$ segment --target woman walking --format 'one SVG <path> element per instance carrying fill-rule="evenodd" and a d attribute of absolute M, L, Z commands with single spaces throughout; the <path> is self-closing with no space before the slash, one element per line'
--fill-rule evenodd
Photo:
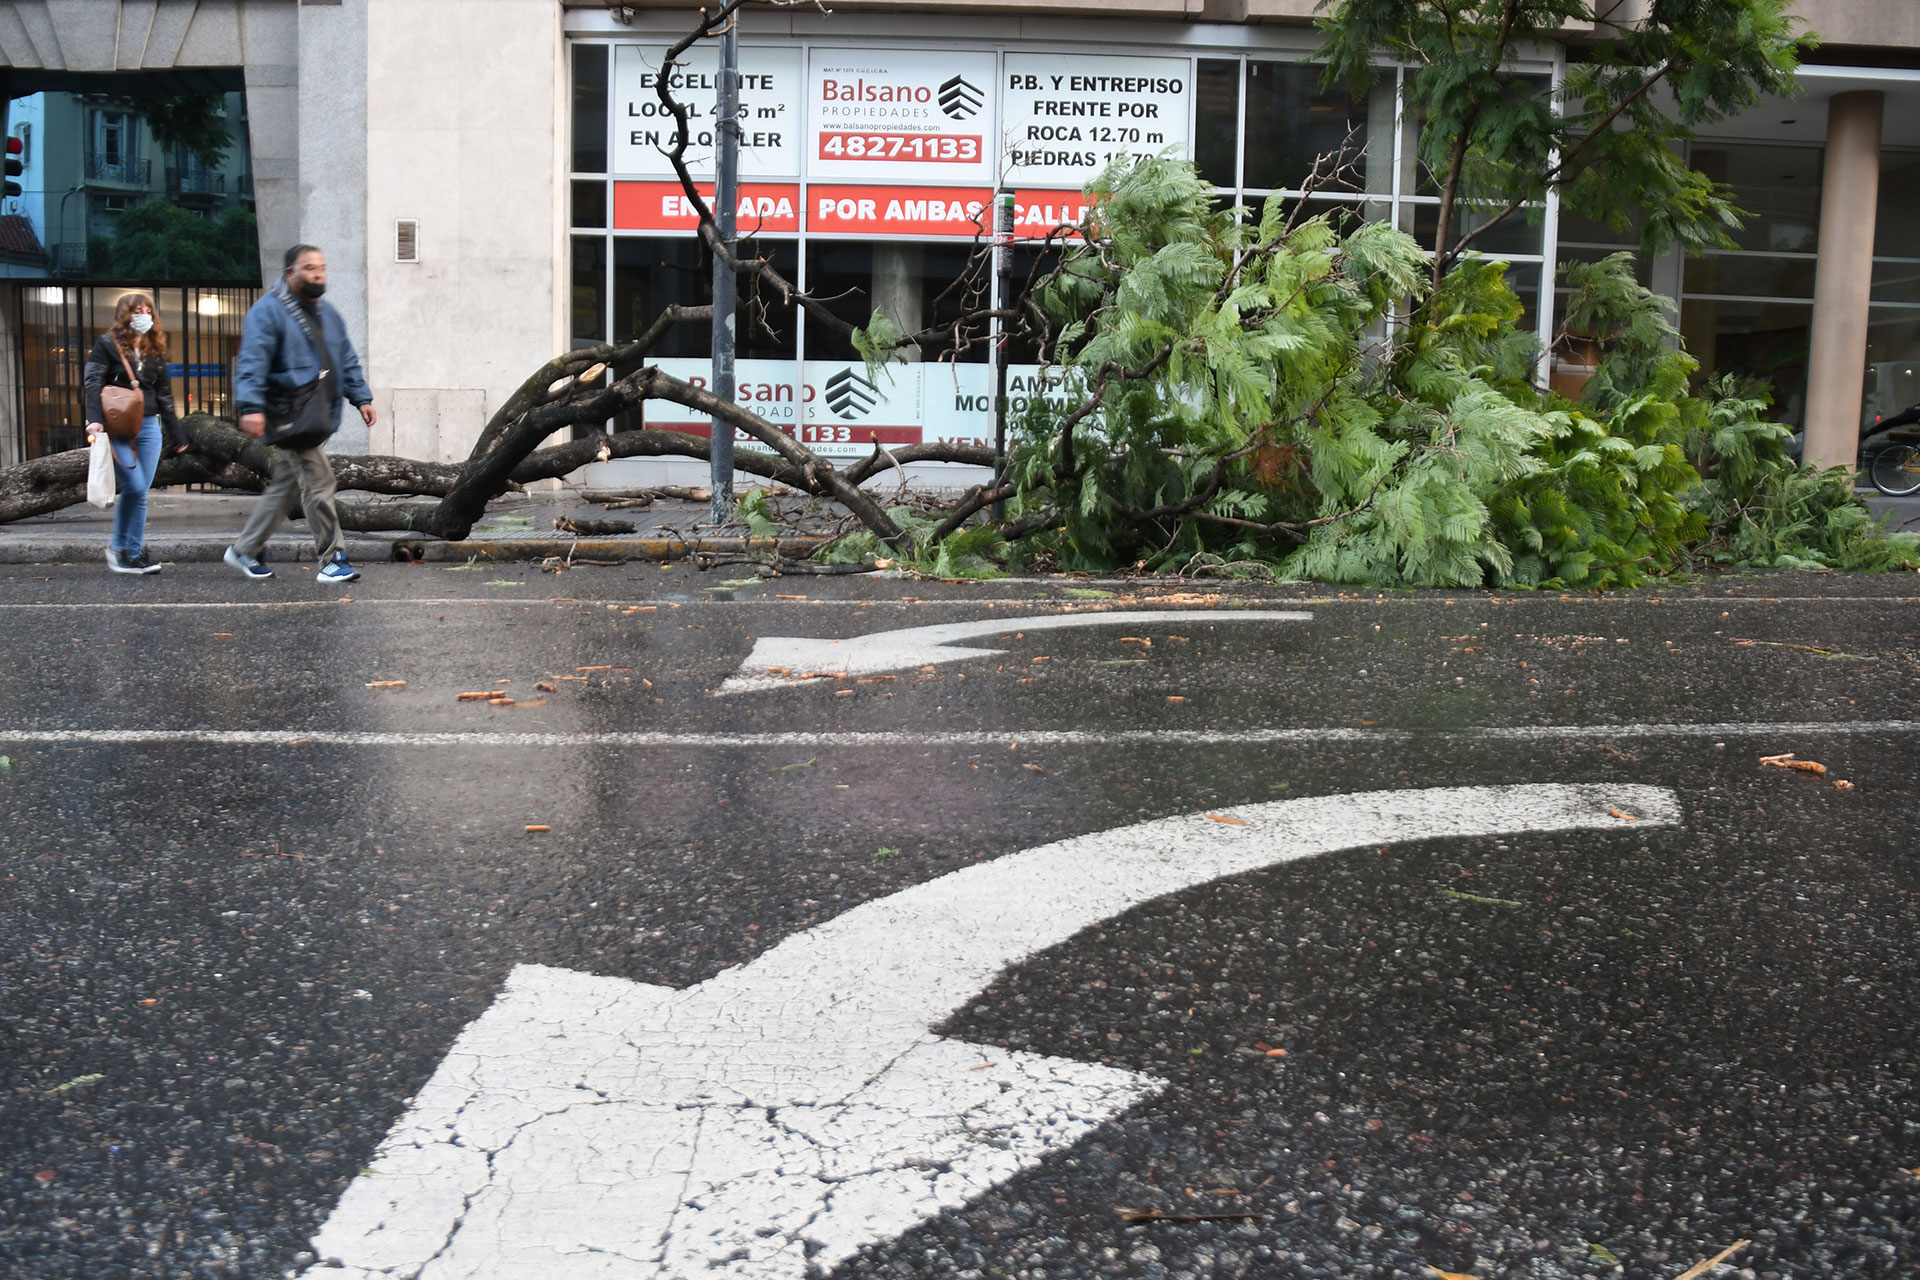
<path fill-rule="evenodd" d="M 148 495 L 163 447 L 169 456 L 184 452 L 188 446 L 181 437 L 170 382 L 165 336 L 151 298 L 141 292 L 123 294 L 116 303 L 114 325 L 97 339 L 84 366 L 88 440 L 105 430 L 100 391 L 108 385 L 140 390 L 144 400 L 140 430 L 134 438 L 110 440 L 118 489 L 113 535 L 106 550 L 107 565 L 116 573 L 145 575 L 160 572 L 160 566 L 145 559 L 144 542 Z"/>

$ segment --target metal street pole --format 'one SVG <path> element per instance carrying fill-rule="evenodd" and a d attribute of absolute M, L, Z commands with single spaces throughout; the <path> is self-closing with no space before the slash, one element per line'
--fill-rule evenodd
<path fill-rule="evenodd" d="M 1006 444 L 1008 399 L 1007 390 L 1008 353 L 1005 321 L 995 318 L 995 339 L 990 348 L 995 363 L 995 445 L 993 487 L 998 489 L 1003 481 L 1006 468 Z M 1010 191 L 1000 191 L 996 197 L 995 247 L 995 308 L 1005 310 L 1013 292 L 1011 249 L 1014 231 L 1015 195 Z M 1004 520 L 1005 501 L 995 501 L 992 510 L 995 521 Z"/>
<path fill-rule="evenodd" d="M 738 90 L 737 15 L 733 16 L 720 35 L 714 134 L 716 153 L 713 211 L 718 239 L 729 255 L 733 251 L 736 233 L 738 142 Z M 712 393 L 725 403 L 735 400 L 735 273 L 722 254 L 715 252 L 712 279 Z M 715 419 L 710 432 L 710 520 L 719 525 L 733 518 L 733 426 Z"/>

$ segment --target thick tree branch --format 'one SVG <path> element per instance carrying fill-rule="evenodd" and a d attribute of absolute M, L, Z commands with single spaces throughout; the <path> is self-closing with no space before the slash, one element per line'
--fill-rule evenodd
<path fill-rule="evenodd" d="M 972 515 L 994 503 L 1016 496 L 1018 490 L 1010 484 L 991 489 L 975 485 L 922 540 L 922 545 L 935 545 L 960 528 Z"/>
<path fill-rule="evenodd" d="M 715 421 L 747 432 L 802 472 L 810 481 L 806 488 L 830 496 L 854 513 L 879 539 L 898 550 L 905 550 L 911 542 L 869 495 L 791 437 L 740 406 L 662 372 L 654 366 L 639 370 L 631 379 L 644 397 L 667 399 L 711 416 Z"/>

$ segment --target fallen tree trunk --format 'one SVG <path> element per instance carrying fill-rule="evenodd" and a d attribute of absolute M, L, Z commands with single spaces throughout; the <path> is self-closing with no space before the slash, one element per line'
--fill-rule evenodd
<path fill-rule="evenodd" d="M 88 461 L 87 451 L 83 449 L 45 456 L 0 471 L 0 521 L 15 520 L 56 510 L 84 501 Z"/>
<path fill-rule="evenodd" d="M 58 511 L 84 502 L 89 458 L 85 448 L 45 456 L 0 471 L 0 524 Z M 156 470 L 155 488 L 198 483 L 255 492 L 264 489 L 264 479 L 240 464 L 191 454 L 162 459 Z"/>
<path fill-rule="evenodd" d="M 384 455 L 329 454 L 339 489 L 404 496 L 445 496 L 462 474 L 459 466 Z M 203 415 L 191 415 L 181 421 L 196 454 L 217 462 L 234 464 L 254 473 L 264 482 L 270 473 L 270 449 L 223 420 Z"/>
<path fill-rule="evenodd" d="M 338 502 L 335 507 L 342 529 L 358 532 L 406 532 L 429 533 L 429 521 L 438 509 L 438 503 L 376 503 Z"/>
<path fill-rule="evenodd" d="M 591 463 L 620 457 L 669 456 L 709 459 L 709 440 L 679 432 L 645 429 L 584 437 L 543 448 L 537 446 L 562 430 L 598 424 L 656 398 L 694 409 L 755 439 L 772 453 L 749 449 L 734 454 L 737 471 L 838 503 L 890 547 L 905 551 L 913 543 L 862 484 L 882 471 L 925 460 L 991 466 L 993 453 L 980 445 L 926 443 L 889 450 L 880 446 L 842 471 L 772 424 L 746 409 L 644 363 L 650 347 L 673 323 L 705 316 L 705 308 L 669 308 L 641 338 L 630 344 L 569 352 L 537 370 L 486 424 L 471 456 L 459 465 L 380 455 L 331 455 L 340 491 L 439 498 L 435 503 L 340 503 L 341 525 L 350 530 L 424 533 L 457 542 L 466 538 L 494 498 L 533 481 L 563 477 Z M 227 422 L 203 414 L 181 419 L 193 452 L 160 463 L 155 486 L 201 483 L 259 492 L 271 473 L 271 451 Z M 88 454 L 83 448 L 0 470 L 0 523 L 51 512 L 83 501 Z"/>

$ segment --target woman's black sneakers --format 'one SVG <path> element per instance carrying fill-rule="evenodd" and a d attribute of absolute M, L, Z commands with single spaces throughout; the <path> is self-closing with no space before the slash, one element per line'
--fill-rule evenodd
<path fill-rule="evenodd" d="M 150 575 L 161 572 L 161 566 L 148 560 L 144 551 L 128 554 L 110 546 L 106 550 L 106 560 L 110 570 L 117 573 L 137 575 Z"/>

